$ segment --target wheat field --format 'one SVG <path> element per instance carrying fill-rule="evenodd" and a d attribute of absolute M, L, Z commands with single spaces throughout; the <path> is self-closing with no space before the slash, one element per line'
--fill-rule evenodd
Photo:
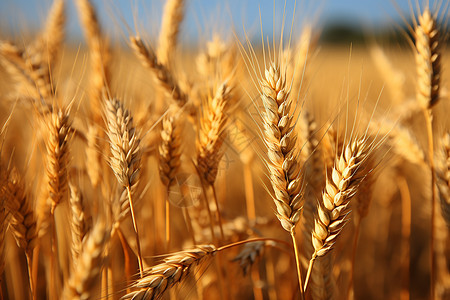
<path fill-rule="evenodd" d="M 362 44 L 321 44 L 319 26 L 307 23 L 290 35 L 289 25 L 274 39 L 261 35 L 255 39 L 218 30 L 197 47 L 181 45 L 179 33 L 187 10 L 185 0 L 166 0 L 157 36 L 151 36 L 137 29 L 122 33 L 126 40 L 122 45 L 107 37 L 96 7 L 88 0 L 74 0 L 85 41 L 80 47 L 67 42 L 67 0 L 55 0 L 36 34 L 6 37 L 0 41 L 0 293 L 2 299 L 245 299 L 450 299 L 450 123 L 449 118 L 450 54 L 447 48 L 448 3 L 412 5 L 412 22 L 402 33 L 405 41 L 394 46 L 371 39 Z"/>

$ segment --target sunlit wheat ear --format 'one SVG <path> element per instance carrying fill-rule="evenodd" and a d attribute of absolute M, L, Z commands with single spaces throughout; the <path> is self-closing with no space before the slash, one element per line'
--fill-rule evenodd
<path fill-rule="evenodd" d="M 69 144 L 72 134 L 71 123 L 68 109 L 60 109 L 55 107 L 53 111 L 44 117 L 46 129 L 45 133 L 46 137 L 45 141 L 47 150 L 46 155 L 47 160 L 46 160 L 48 183 L 48 195 L 51 202 L 51 213 L 53 214 L 56 207 L 65 197 L 66 199 L 68 184 L 68 167 L 70 159 L 69 149 L 70 150 Z"/>
<path fill-rule="evenodd" d="M 69 184 L 70 192 L 70 204 L 72 215 L 71 225 L 72 245 L 72 256 L 74 260 L 78 259 L 78 258 L 82 252 L 83 246 L 83 241 L 88 231 L 88 225 L 86 213 L 86 207 L 85 207 L 82 194 L 74 184 Z"/>
<path fill-rule="evenodd" d="M 110 148 L 111 152 L 110 163 L 112 169 L 119 183 L 124 187 L 133 187 L 138 183 L 141 157 L 140 142 L 139 134 L 134 126 L 132 117 L 130 113 L 123 105 L 120 100 L 114 98 L 105 101 L 105 114 L 108 132 L 107 132 L 110 142 Z"/>
<path fill-rule="evenodd" d="M 133 49 L 135 54 L 141 62 L 143 66 L 150 69 L 153 73 L 157 80 L 157 82 L 165 91 L 178 105 L 178 106 L 183 107 L 187 103 L 188 99 L 187 95 L 181 90 L 178 84 L 173 77 L 170 71 L 162 64 L 158 61 L 156 56 L 152 49 L 146 47 L 140 37 L 136 36 L 137 37 L 130 37 L 131 45 Z"/>
<path fill-rule="evenodd" d="M 3 58 L 3 63 L 8 71 L 14 78 L 16 81 L 18 91 L 23 93 L 24 96 L 36 99 L 42 97 L 46 100 L 51 99 L 54 94 L 54 90 L 51 81 L 48 65 L 44 62 L 43 57 L 40 53 L 37 55 L 33 55 L 10 42 L 0 42 L 0 53 Z"/>
<path fill-rule="evenodd" d="M 260 88 L 261 96 L 265 111 L 261 112 L 263 121 L 263 137 L 268 153 L 267 165 L 271 182 L 273 187 L 274 193 L 273 199 L 275 203 L 277 210 L 276 214 L 284 229 L 291 232 L 300 219 L 303 202 L 302 188 L 303 184 L 298 154 L 295 148 L 297 136 L 294 126 L 294 116 L 291 112 L 291 102 L 289 98 L 289 90 L 286 85 L 285 74 L 276 63 L 272 63 L 265 71 L 265 77 L 260 80 Z"/>
<path fill-rule="evenodd" d="M 19 247 L 23 249 L 28 256 L 31 256 L 33 250 L 37 243 L 37 221 L 34 209 L 31 202 L 29 195 L 26 193 L 25 186 L 19 173 L 16 169 L 12 169 L 8 174 L 8 180 L 5 182 L 7 203 L 5 205 L 9 211 L 10 217 L 9 222 L 10 228 Z"/>
<path fill-rule="evenodd" d="M 428 9 L 425 9 L 422 15 L 418 17 L 419 24 L 415 29 L 416 58 L 418 79 L 417 86 L 417 100 L 423 108 L 430 108 L 434 106 L 439 99 L 440 79 L 440 56 L 441 58 L 440 50 L 439 31 L 436 26 L 436 21 Z"/>
<path fill-rule="evenodd" d="M 180 124 L 180 117 L 174 114 L 165 117 L 162 122 L 161 138 L 161 142 L 159 146 L 159 171 L 161 180 L 165 186 L 170 187 L 175 183 L 177 174 L 181 164 L 182 145 L 181 132 L 182 124 Z"/>
<path fill-rule="evenodd" d="M 54 63 L 62 49 L 65 33 L 66 18 L 65 7 L 66 0 L 54 0 L 51 8 L 47 16 L 46 23 L 42 31 L 33 43 L 28 49 L 33 55 L 42 55 L 42 61 L 50 67 L 53 67 Z"/>
<path fill-rule="evenodd" d="M 325 188 L 322 194 L 322 198 L 318 206 L 317 215 L 315 219 L 315 225 L 312 234 L 312 242 L 314 249 L 312 259 L 325 255 L 330 251 L 345 223 L 348 212 L 347 208 L 350 200 L 355 194 L 366 171 L 363 164 L 367 161 L 369 148 L 368 141 L 363 138 L 358 140 L 350 141 L 344 148 L 342 153 L 336 159 L 330 175 L 327 179 Z"/>
<path fill-rule="evenodd" d="M 142 300 L 159 299 L 163 297 L 167 290 L 184 281 L 184 280 L 193 270 L 196 266 L 200 266 L 207 262 L 207 259 L 213 256 L 217 250 L 213 245 L 202 245 L 194 249 L 182 251 L 174 254 L 164 259 L 164 262 L 160 264 L 145 270 L 145 276 L 134 283 L 131 287 L 133 291 L 125 295 L 120 299 L 138 299 Z"/>
<path fill-rule="evenodd" d="M 448 227 L 450 228 L 450 135 L 447 131 L 444 135 L 441 140 L 443 151 L 442 160 L 439 165 L 437 169 L 438 185 L 440 196 L 441 213 Z"/>
<path fill-rule="evenodd" d="M 90 0 L 76 0 L 79 15 L 86 38 L 89 49 L 91 69 L 89 87 L 90 106 L 95 121 L 100 124 L 102 120 L 101 110 L 104 90 L 109 88 L 111 77 L 111 72 L 110 67 L 112 54 L 107 39 L 103 36 L 99 20 L 95 10 Z"/>
<path fill-rule="evenodd" d="M 218 167 L 222 154 L 221 147 L 226 137 L 226 133 L 225 129 L 228 119 L 227 113 L 230 106 L 231 92 L 231 88 L 225 81 L 217 90 L 213 98 L 209 98 L 203 109 L 200 124 L 199 134 L 197 142 L 197 168 L 204 181 L 212 185 L 214 184 L 218 171 Z"/>
<path fill-rule="evenodd" d="M 184 15 L 185 0 L 167 0 L 165 5 L 161 28 L 159 38 L 158 50 L 157 51 L 157 56 L 160 63 L 170 68 L 171 60 L 173 60 L 175 49 L 176 51 L 177 41 L 178 35 L 180 28 Z"/>
<path fill-rule="evenodd" d="M 105 248 L 109 247 L 109 230 L 104 222 L 98 221 L 94 226 L 88 237 L 83 244 L 83 251 L 78 258 L 75 264 L 75 267 L 64 287 L 63 295 L 63 299 L 90 299 L 99 297 L 99 295 L 94 295 L 93 292 L 99 284 L 99 275 L 104 264 L 104 252 Z"/>

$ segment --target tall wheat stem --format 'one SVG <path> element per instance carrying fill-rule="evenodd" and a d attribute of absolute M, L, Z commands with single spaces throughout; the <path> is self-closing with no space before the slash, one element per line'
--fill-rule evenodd
<path fill-rule="evenodd" d="M 297 269 L 297 273 L 301 298 L 303 300 L 305 299 L 303 286 L 302 281 L 301 264 L 300 259 L 300 255 L 298 247 L 295 236 L 295 231 L 293 227 L 290 232 L 293 244 L 294 251 L 295 255 Z"/>
<path fill-rule="evenodd" d="M 409 286 L 410 288 L 410 269 L 409 265 L 410 261 L 410 245 L 411 223 L 411 199 L 408 184 L 404 177 L 400 177 L 399 183 L 398 183 L 401 196 L 402 210 L 402 216 L 401 220 L 402 226 L 402 242 L 401 249 L 402 261 L 401 265 L 402 271 L 402 281 L 400 295 L 401 300 L 410 300 Z"/>
<path fill-rule="evenodd" d="M 428 155 L 431 177 L 431 223 L 430 246 L 430 287 L 431 299 L 435 299 L 435 257 L 434 253 L 435 243 L 435 215 L 436 207 L 435 209 L 436 195 L 435 187 L 436 183 L 436 178 L 434 162 L 434 147 L 433 140 L 432 117 L 432 113 L 431 109 L 423 109 L 427 131 L 428 141 Z"/>
<path fill-rule="evenodd" d="M 130 186 L 128 184 L 127 189 L 128 196 L 132 220 L 134 229 L 136 236 L 136 241 L 138 257 L 140 276 L 142 279 L 143 275 L 143 265 L 141 251 L 139 235 L 138 227 L 136 223 L 136 220 L 134 212 L 134 207 L 132 199 L 131 190 Z"/>
<path fill-rule="evenodd" d="M 168 190 L 166 194 L 165 209 L 165 236 L 167 251 L 171 250 L 170 249 L 170 204 L 168 196 L 169 191 Z M 168 188 L 169 190 L 169 187 Z"/>

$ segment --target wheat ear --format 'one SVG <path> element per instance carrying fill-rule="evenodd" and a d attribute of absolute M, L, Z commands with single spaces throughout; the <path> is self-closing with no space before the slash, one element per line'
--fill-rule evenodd
<path fill-rule="evenodd" d="M 202 265 L 207 259 L 216 253 L 217 249 L 212 245 L 203 245 L 191 250 L 186 250 L 172 255 L 164 259 L 164 262 L 160 264 L 145 270 L 145 276 L 132 285 L 132 289 L 136 290 L 125 295 L 120 299 L 139 299 L 143 300 L 158 299 L 162 298 L 166 291 L 184 280 L 196 266 Z"/>
<path fill-rule="evenodd" d="M 141 157 L 140 143 L 139 134 L 134 126 L 132 117 L 128 110 L 124 108 L 123 104 L 117 99 L 111 99 L 106 101 L 105 109 L 105 113 L 111 152 L 110 165 L 119 183 L 126 189 L 128 198 L 131 215 L 136 236 L 136 240 L 140 273 L 142 278 L 143 268 L 138 229 L 136 221 L 132 197 L 139 181 L 139 176 Z"/>
<path fill-rule="evenodd" d="M 173 59 L 176 48 L 178 35 L 180 28 L 184 15 L 184 7 L 185 5 L 184 0 L 167 0 L 165 5 L 161 28 L 159 38 L 159 42 L 158 46 L 157 55 L 159 62 L 169 68 L 170 68 L 170 63 Z"/>
<path fill-rule="evenodd" d="M 62 46 L 65 34 L 66 15 L 65 12 L 65 0 L 54 0 L 51 8 L 47 16 L 47 20 L 42 32 L 29 48 L 34 55 L 39 55 L 43 56 L 42 60 L 46 63 L 49 68 L 53 65 L 58 56 L 59 52 L 62 50 Z"/>
<path fill-rule="evenodd" d="M 356 194 L 365 170 L 363 163 L 367 160 L 368 152 L 368 141 L 365 139 L 355 139 L 347 144 L 343 149 L 341 154 L 336 157 L 334 165 L 331 171 L 331 175 L 326 180 L 326 185 L 323 191 L 321 200 L 317 208 L 317 215 L 314 221 L 315 224 L 312 233 L 312 242 L 314 251 L 311 257 L 304 289 L 306 290 L 310 273 L 315 259 L 324 256 L 330 251 L 345 223 L 348 212 L 347 210 L 350 199 Z"/>
<path fill-rule="evenodd" d="M 65 198 L 68 185 L 68 166 L 70 157 L 69 150 L 69 145 L 72 129 L 68 111 L 56 108 L 48 115 L 46 122 L 47 130 L 46 146 L 47 152 L 47 168 L 48 186 L 49 198 L 51 202 L 51 214 L 54 214 L 55 207 Z"/>
<path fill-rule="evenodd" d="M 228 120 L 227 117 L 227 113 L 230 103 L 229 103 L 231 96 L 231 88 L 227 83 L 223 83 L 217 90 L 214 97 L 209 99 L 206 104 L 201 118 L 200 125 L 199 135 L 197 143 L 197 167 L 204 181 L 213 186 L 217 175 L 219 162 L 222 156 L 221 147 L 225 138 L 226 134 L 225 128 Z"/>
<path fill-rule="evenodd" d="M 302 300 L 304 298 L 299 251 L 295 236 L 295 227 L 300 219 L 304 200 L 302 190 L 303 185 L 299 160 L 299 156 L 296 152 L 295 147 L 297 136 L 293 122 L 294 117 L 291 111 L 291 106 L 292 102 L 289 96 L 290 91 L 286 84 L 286 79 L 285 70 L 281 70 L 277 63 L 273 62 L 265 71 L 265 77 L 260 80 L 260 91 L 264 109 L 262 113 L 263 127 L 264 125 L 263 136 L 264 142 L 267 148 L 268 158 L 266 162 L 269 171 L 269 175 L 274 192 L 273 199 L 277 210 L 276 214 L 281 223 L 282 227 L 291 234 L 296 259 L 299 284 Z"/>
<path fill-rule="evenodd" d="M 0 53 L 5 58 L 3 61 L 9 73 L 15 77 L 19 92 L 23 91 L 25 96 L 30 96 L 35 99 L 40 99 L 41 96 L 45 99 L 50 99 L 54 94 L 54 90 L 51 83 L 50 74 L 48 66 L 43 60 L 43 56 L 38 53 L 37 55 L 31 55 L 26 51 L 17 46 L 12 43 L 6 42 L 1 42 L 0 47 Z"/>
<path fill-rule="evenodd" d="M 182 149 L 181 145 L 182 141 L 180 131 L 179 116 L 175 115 L 168 115 L 162 120 L 161 141 L 159 148 L 159 171 L 161 180 L 167 189 L 165 213 L 165 227 L 167 248 L 170 249 L 170 212 L 169 193 L 170 187 L 176 183 L 176 176 L 179 170 L 181 163 L 181 157 Z"/>
<path fill-rule="evenodd" d="M 71 224 L 72 246 L 72 258 L 76 261 L 81 254 L 83 247 L 83 241 L 88 231 L 88 227 L 86 215 L 86 208 L 84 205 L 83 197 L 81 193 L 78 189 L 74 184 L 70 183 L 69 185 L 70 193 L 70 204 L 72 216 Z"/>
<path fill-rule="evenodd" d="M 63 299 L 89 299 L 94 296 L 92 293 L 96 286 L 97 281 L 103 265 L 104 255 L 104 250 L 108 247 L 109 239 L 109 231 L 104 222 L 98 221 L 93 228 L 88 237 L 83 244 L 83 251 L 77 260 L 75 267 L 64 287 L 63 294 Z"/>
<path fill-rule="evenodd" d="M 440 77 L 440 50 L 439 31 L 436 26 L 436 21 L 427 7 L 422 14 L 418 18 L 419 22 L 415 29 L 416 55 L 417 74 L 418 78 L 417 87 L 417 101 L 423 109 L 427 131 L 428 139 L 428 157 L 431 176 L 431 219 L 430 258 L 430 288 L 431 298 L 434 299 L 435 293 L 435 257 L 434 253 L 435 239 L 435 226 L 436 194 L 435 190 L 436 182 L 436 176 L 434 164 L 434 149 L 433 140 L 432 113 L 431 108 L 439 101 Z"/>
<path fill-rule="evenodd" d="M 76 2 L 81 22 L 82 23 L 89 49 L 91 66 L 91 74 L 90 89 L 89 87 L 91 109 L 95 121 L 100 124 L 102 120 L 101 107 L 103 98 L 102 97 L 104 90 L 109 88 L 111 77 L 110 64 L 111 66 L 111 51 L 108 42 L 102 35 L 101 27 L 95 10 L 90 0 L 77 0 Z"/>
<path fill-rule="evenodd" d="M 187 95 L 181 90 L 178 84 L 173 77 L 170 71 L 162 64 L 158 61 L 156 55 L 151 49 L 146 47 L 140 37 L 136 36 L 137 37 L 130 37 L 131 45 L 136 55 L 141 62 L 143 66 L 150 69 L 154 74 L 158 82 L 163 88 L 168 95 L 181 107 L 185 105 L 188 99 Z"/>
<path fill-rule="evenodd" d="M 440 50 L 439 31 L 436 26 L 436 21 L 428 9 L 425 9 L 422 15 L 418 17 L 419 23 L 415 30 L 416 59 L 418 80 L 417 85 L 417 100 L 423 108 L 431 108 L 439 101 L 440 77 L 440 59 L 441 57 Z"/>
<path fill-rule="evenodd" d="M 175 184 L 176 176 L 181 164 L 182 142 L 181 135 L 181 124 L 179 124 L 180 120 L 178 115 L 169 115 L 162 120 L 161 141 L 159 148 L 159 171 L 161 180 L 167 188 Z"/>

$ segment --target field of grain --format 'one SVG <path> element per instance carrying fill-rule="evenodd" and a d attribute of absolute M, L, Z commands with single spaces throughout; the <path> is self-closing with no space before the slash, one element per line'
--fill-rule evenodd
<path fill-rule="evenodd" d="M 372 41 L 362 44 L 320 44 L 320 28 L 308 23 L 289 40 L 289 30 L 268 43 L 233 36 L 221 30 L 199 46 L 180 49 L 178 32 L 183 24 L 185 0 L 166 0 L 159 35 L 151 38 L 139 32 L 127 32 L 127 45 L 113 42 L 105 34 L 95 8 L 89 0 L 75 0 L 86 43 L 80 47 L 67 43 L 65 0 L 55 0 L 39 32 L 26 37 L 11 36 L 0 43 L 0 299 L 256 299 L 450 299 L 450 135 L 449 126 L 450 52 L 446 50 L 448 6 L 419 5 L 415 10 L 414 20 L 406 42 L 395 45 Z"/>

